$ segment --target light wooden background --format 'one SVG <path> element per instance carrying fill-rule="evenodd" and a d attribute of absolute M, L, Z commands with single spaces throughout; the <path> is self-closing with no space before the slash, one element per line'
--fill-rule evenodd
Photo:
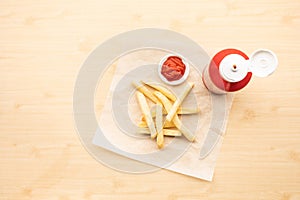
<path fill-rule="evenodd" d="M 300 16 L 300 0 L 253 0 L 249 1 L 227 0 L 200 0 L 104 1 L 16 0 L 0 0 L 0 199 L 152 199 L 183 200 L 187 199 L 254 200 L 252 199 L 291 200 L 300 199 Z M 277 53 L 280 65 L 275 74 L 265 79 L 255 78 L 247 88 L 236 95 L 230 116 L 225 140 L 216 167 L 214 180 L 210 183 L 164 170 L 149 174 L 134 175 L 117 172 L 100 164 L 92 158 L 82 146 L 75 130 L 72 112 L 72 99 L 74 83 L 81 64 L 93 48 L 113 35 L 141 27 L 167 28 L 184 34 L 201 44 L 211 56 L 222 48 L 231 47 L 240 48 L 249 54 L 258 48 L 268 48 Z"/>

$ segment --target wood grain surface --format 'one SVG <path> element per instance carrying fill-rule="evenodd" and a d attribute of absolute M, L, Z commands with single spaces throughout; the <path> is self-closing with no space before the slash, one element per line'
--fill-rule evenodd
<path fill-rule="evenodd" d="M 43 0 L 39 1 L 27 0 L 0 0 L 0 191 L 0 199 L 129 199 L 158 199 L 181 200 L 190 199 L 251 200 L 255 199 L 292 200 L 300 199 L 300 42 L 300 0 L 254 0 L 250 1 L 234 0 L 163 0 L 143 1 L 139 0 L 121 1 L 77 1 Z M 143 27 L 167 28 L 184 34 L 196 41 L 211 55 L 224 48 L 235 47 L 243 50 L 249 54 L 259 48 L 269 48 L 277 54 L 280 64 L 278 70 L 271 76 L 265 79 L 254 78 L 248 87 L 236 94 L 229 120 L 225 139 L 218 159 L 213 182 L 207 182 L 164 170 L 153 173 L 138 175 L 122 173 L 109 168 L 99 163 L 90 156 L 81 144 L 77 135 L 73 118 L 72 101 L 74 84 L 81 65 L 91 50 L 105 40 L 118 33 Z M 105 80 L 102 85 L 109 84 Z"/>

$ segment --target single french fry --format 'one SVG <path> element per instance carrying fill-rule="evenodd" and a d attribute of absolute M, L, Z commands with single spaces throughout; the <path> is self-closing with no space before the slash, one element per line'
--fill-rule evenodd
<path fill-rule="evenodd" d="M 195 136 L 191 133 L 191 131 L 184 126 L 178 117 L 179 116 L 175 113 L 174 117 L 173 118 L 173 122 L 176 127 L 188 140 L 192 142 L 193 141 L 195 140 Z M 172 106 L 172 105 L 169 99 L 165 97 L 162 93 L 155 91 L 154 94 L 161 102 L 165 108 L 167 112 L 171 110 Z"/>
<path fill-rule="evenodd" d="M 156 118 L 155 118 L 157 134 L 157 145 L 159 149 L 163 148 L 164 144 L 163 126 L 163 114 L 162 112 L 163 108 L 161 103 L 159 102 L 157 102 L 156 107 Z"/>
<path fill-rule="evenodd" d="M 152 117 L 151 116 L 150 110 L 147 103 L 146 98 L 143 93 L 142 93 L 138 91 L 137 90 L 136 94 L 139 105 L 144 116 L 146 120 L 146 122 L 149 128 L 151 135 L 152 140 L 154 138 L 155 138 L 157 134 Z"/>
<path fill-rule="evenodd" d="M 163 129 L 163 135 L 166 136 L 182 136 L 182 134 L 179 130 L 175 129 Z M 149 128 L 138 128 L 137 133 L 140 134 L 145 134 L 149 135 L 150 133 L 150 132 Z"/>
<path fill-rule="evenodd" d="M 135 82 L 132 82 L 132 83 L 137 89 L 138 90 L 151 100 L 152 102 L 157 103 L 158 100 L 157 99 L 152 93 L 149 89 L 142 84 L 139 84 Z"/>
<path fill-rule="evenodd" d="M 165 121 L 164 125 L 163 123 L 163 128 L 174 128 L 175 126 L 173 122 L 172 121 L 170 122 Z M 146 122 L 145 121 L 141 121 L 140 123 L 139 121 L 138 127 L 143 128 L 147 128 L 148 127 Z"/>
<path fill-rule="evenodd" d="M 162 128 L 161 130 L 157 135 L 157 139 L 156 137 L 157 143 L 157 145 L 159 149 L 162 149 L 164 146 L 164 133 L 163 135 L 164 130 Z"/>
<path fill-rule="evenodd" d="M 164 136 L 182 136 L 182 134 L 179 130 L 173 129 L 163 129 L 164 133 Z"/>
<path fill-rule="evenodd" d="M 171 100 L 174 101 L 176 101 L 177 97 L 176 99 L 176 95 L 175 95 L 168 89 L 156 83 L 144 82 L 142 81 L 144 84 L 155 89 L 159 91 Z"/>
<path fill-rule="evenodd" d="M 179 107 L 177 111 L 177 114 L 183 114 L 181 115 L 192 114 L 196 114 L 200 112 L 200 109 L 197 107 Z"/>
<path fill-rule="evenodd" d="M 176 115 L 177 110 L 185 98 L 194 86 L 194 83 L 187 83 L 186 88 L 185 86 L 184 90 L 178 97 L 169 111 L 167 110 L 168 111 L 168 115 L 166 116 L 166 120 L 169 121 L 171 121 L 173 119 L 174 115 Z"/>
<path fill-rule="evenodd" d="M 200 109 L 197 107 L 179 107 L 177 111 L 177 114 L 185 115 L 188 114 L 196 114 L 200 112 Z M 152 117 L 155 117 L 156 113 L 156 107 L 154 106 L 152 106 L 150 110 L 151 112 Z M 168 114 L 166 110 L 163 107 L 163 113 L 164 115 Z"/>

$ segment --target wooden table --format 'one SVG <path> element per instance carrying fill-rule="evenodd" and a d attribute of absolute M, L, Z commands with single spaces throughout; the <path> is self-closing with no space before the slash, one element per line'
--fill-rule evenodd
<path fill-rule="evenodd" d="M 1 0 L 0 5 L 0 144 L 0 199 L 162 199 L 177 200 L 190 199 L 251 200 L 255 199 L 290 200 L 300 199 L 300 54 L 300 0 L 262 0 L 242 1 L 224 0 L 208 1 L 192 0 L 112 1 L 70 1 L 51 0 L 38 1 L 26 0 L 20 1 L 10 0 Z M 236 94 L 229 120 L 226 136 L 217 164 L 213 182 L 207 182 L 164 170 L 149 174 L 135 175 L 115 171 L 99 163 L 90 156 L 81 144 L 76 132 L 73 118 L 72 99 L 74 84 L 81 65 L 92 49 L 105 40 L 118 33 L 142 27 L 167 28 L 184 34 L 196 41 L 211 55 L 224 48 L 236 46 L 249 54 L 259 48 L 268 48 L 277 53 L 280 65 L 275 74 L 265 79 L 254 78 L 250 85 L 241 92 Z"/>

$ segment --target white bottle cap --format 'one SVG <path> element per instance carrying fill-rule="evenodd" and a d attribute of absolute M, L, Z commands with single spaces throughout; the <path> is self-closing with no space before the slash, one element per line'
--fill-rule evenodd
<path fill-rule="evenodd" d="M 238 82 L 242 80 L 247 76 L 248 70 L 248 60 L 247 60 L 242 56 L 238 54 L 230 54 L 223 58 L 223 59 L 220 63 L 219 67 L 219 71 L 221 75 L 223 78 L 224 79 L 229 82 Z"/>
<path fill-rule="evenodd" d="M 249 71 L 251 71 L 255 76 L 260 77 L 266 77 L 273 73 L 276 69 L 278 65 L 278 60 L 276 56 L 272 51 L 265 49 L 259 49 L 252 54 L 250 58 L 250 62 Z"/>

